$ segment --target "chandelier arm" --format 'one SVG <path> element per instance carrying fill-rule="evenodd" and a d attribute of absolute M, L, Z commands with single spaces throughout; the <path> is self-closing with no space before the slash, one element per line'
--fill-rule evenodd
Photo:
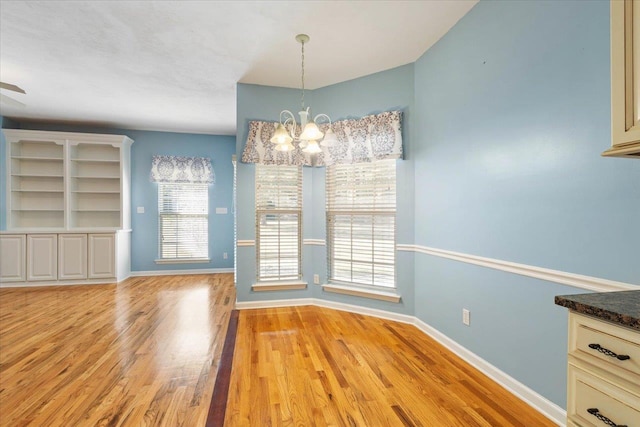
<path fill-rule="evenodd" d="M 284 125 L 286 121 L 290 119 L 294 121 L 295 123 L 295 117 L 293 113 L 291 111 L 287 110 L 284 110 L 280 112 L 280 114 L 279 119 L 280 123 Z M 284 122 L 283 121 L 283 114 L 286 118 Z"/>
<path fill-rule="evenodd" d="M 295 140 L 299 137 L 296 136 L 297 126 L 297 124 L 293 115 L 290 111 L 286 110 L 284 110 L 281 114 L 286 112 L 289 115 L 282 124 L 288 131 L 291 137 Z"/>
<path fill-rule="evenodd" d="M 317 115 L 316 115 L 313 120 L 317 123 L 318 119 L 321 118 L 325 118 L 328 120 L 330 127 L 332 127 L 332 123 L 331 119 L 327 114 L 321 113 Z"/>

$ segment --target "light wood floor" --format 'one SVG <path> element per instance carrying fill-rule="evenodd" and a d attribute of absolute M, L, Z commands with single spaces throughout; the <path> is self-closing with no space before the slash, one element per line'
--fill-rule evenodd
<path fill-rule="evenodd" d="M 106 285 L 0 289 L 0 425 L 9 427 L 26 426 L 172 426 L 204 426 L 208 411 L 230 313 L 236 300 L 232 274 L 193 276 L 166 276 L 150 278 L 132 278 L 118 285 Z"/>
<path fill-rule="evenodd" d="M 307 306 L 289 308 L 246 310 L 240 312 L 225 426 L 487 426 L 555 426 L 551 422 L 428 337 L 413 326 L 360 315 L 316 307 Z"/>
<path fill-rule="evenodd" d="M 204 426 L 229 318 L 235 298 L 232 275 L 137 277 L 117 285 L 0 289 L 0 426 L 134 426 Z M 416 327 L 364 316 L 314 307 L 241 311 L 240 315 L 225 426 L 358 426 L 363 427 L 408 426 L 549 426 L 554 425 L 420 332 Z"/>

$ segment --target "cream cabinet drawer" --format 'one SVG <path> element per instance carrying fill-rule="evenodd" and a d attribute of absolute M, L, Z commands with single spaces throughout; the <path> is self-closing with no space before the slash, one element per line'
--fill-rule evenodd
<path fill-rule="evenodd" d="M 633 394 L 614 385 L 569 363 L 568 377 L 569 381 L 569 395 L 567 413 L 568 419 L 581 426 L 596 427 L 616 426 L 640 427 L 640 396 Z"/>
<path fill-rule="evenodd" d="M 572 312 L 570 319 L 569 354 L 587 360 L 600 368 L 625 376 L 630 373 L 640 376 L 640 334 L 631 330 L 593 319 Z"/>

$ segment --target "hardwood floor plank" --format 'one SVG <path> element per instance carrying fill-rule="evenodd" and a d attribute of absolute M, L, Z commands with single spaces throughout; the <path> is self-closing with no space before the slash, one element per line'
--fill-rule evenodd
<path fill-rule="evenodd" d="M 310 306 L 271 309 L 244 310 L 240 313 L 236 352 L 232 373 L 225 426 L 255 426 L 278 425 L 307 426 L 450 426 L 470 427 L 523 426 L 554 426 L 552 422 L 463 361 L 413 326 L 351 313 Z"/>
<path fill-rule="evenodd" d="M 232 275 L 136 277 L 117 285 L 17 289 L 0 289 L 0 426 L 205 426 L 235 295 Z M 241 311 L 238 316 L 238 330 L 224 418 L 226 426 L 479 426 L 552 426 L 551 422 L 411 325 L 340 311 L 311 306 Z"/>
<path fill-rule="evenodd" d="M 104 285 L 0 289 L 0 426 L 94 426 L 99 425 L 122 426 L 203 426 L 206 419 L 227 325 L 235 300 L 235 290 L 231 273 L 214 275 L 166 276 L 130 279 L 117 285 Z"/>

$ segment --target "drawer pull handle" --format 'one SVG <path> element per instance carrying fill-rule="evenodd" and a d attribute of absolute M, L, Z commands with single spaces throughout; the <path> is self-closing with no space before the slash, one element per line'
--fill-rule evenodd
<path fill-rule="evenodd" d="M 601 414 L 597 408 L 590 408 L 586 410 L 590 413 L 590 414 L 594 416 L 599 420 L 611 427 L 628 427 L 625 425 L 619 425 L 615 423 L 611 420 L 605 416 Z"/>
<path fill-rule="evenodd" d="M 630 356 L 626 355 L 619 355 L 610 350 L 607 349 L 603 347 L 598 344 L 589 344 L 588 346 L 592 349 L 599 351 L 599 352 L 611 357 L 617 358 L 617 359 L 622 361 L 631 359 L 630 358 Z"/>

